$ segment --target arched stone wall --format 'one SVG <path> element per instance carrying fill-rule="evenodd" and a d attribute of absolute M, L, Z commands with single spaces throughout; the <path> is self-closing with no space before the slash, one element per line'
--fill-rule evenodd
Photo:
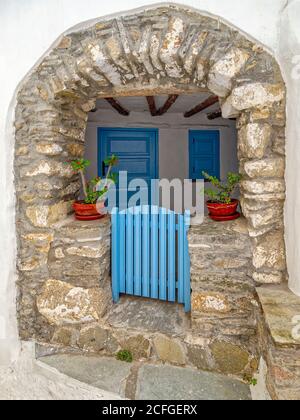
<path fill-rule="evenodd" d="M 215 19 L 175 6 L 166 6 L 107 20 L 101 20 L 84 29 L 75 31 L 62 38 L 30 75 L 19 92 L 16 113 L 16 136 L 15 173 L 17 197 L 18 265 L 18 306 L 20 335 L 23 339 L 34 338 L 47 340 L 51 334 L 51 328 L 37 311 L 36 300 L 44 284 L 49 280 L 48 255 L 53 236 L 53 225 L 65 218 L 71 210 L 71 204 L 80 189 L 78 179 L 65 164 L 65 160 L 83 155 L 87 113 L 94 108 L 97 97 L 194 92 L 208 89 L 220 97 L 224 117 L 237 117 L 240 169 L 244 177 L 241 188 L 243 212 L 248 221 L 248 230 L 253 243 L 253 265 L 251 273 L 256 283 L 279 283 L 286 279 L 283 214 L 285 195 L 285 87 L 278 64 L 270 54 L 238 32 Z"/>

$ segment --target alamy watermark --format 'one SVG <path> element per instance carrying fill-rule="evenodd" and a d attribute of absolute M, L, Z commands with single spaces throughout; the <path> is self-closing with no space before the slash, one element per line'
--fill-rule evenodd
<path fill-rule="evenodd" d="M 204 217 L 204 180 L 199 179 L 194 181 L 187 179 L 183 180 L 177 179 L 167 180 L 169 179 L 154 179 L 147 181 L 141 178 L 128 179 L 128 173 L 125 171 L 120 171 L 117 186 L 113 181 L 109 181 L 107 192 L 98 201 L 98 209 L 99 213 L 111 213 L 116 206 L 122 211 L 140 206 L 143 208 L 147 206 L 162 207 L 180 214 L 187 210 L 193 215 Z M 97 186 L 98 191 L 103 189 L 103 181 L 100 181 Z M 105 200 L 105 207 L 103 210 L 103 200 Z"/>

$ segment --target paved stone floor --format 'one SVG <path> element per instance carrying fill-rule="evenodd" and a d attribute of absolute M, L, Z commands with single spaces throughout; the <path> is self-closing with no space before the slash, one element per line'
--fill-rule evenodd
<path fill-rule="evenodd" d="M 236 380 L 217 374 L 205 372 L 189 368 L 183 368 L 166 365 L 160 365 L 136 363 L 130 364 L 118 361 L 113 358 L 71 355 L 56 355 L 39 358 L 40 361 L 56 369 L 60 372 L 89 385 L 117 394 L 124 398 L 142 400 L 251 400 L 250 390 L 248 386 Z"/>
<path fill-rule="evenodd" d="M 43 400 L 66 400 L 70 401 L 79 400 L 94 400 L 98 401 L 103 400 L 121 400 L 120 396 L 89 385 L 64 374 L 46 364 L 42 363 L 35 359 L 35 343 L 23 342 L 19 349 L 18 356 L 14 362 L 9 366 L 0 366 L 0 401 L 5 400 Z"/>

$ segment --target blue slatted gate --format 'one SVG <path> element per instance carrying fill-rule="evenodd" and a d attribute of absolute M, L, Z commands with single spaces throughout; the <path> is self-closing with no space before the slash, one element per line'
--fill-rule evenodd
<path fill-rule="evenodd" d="M 114 302 L 118 302 L 121 294 L 131 295 L 184 304 L 186 313 L 191 310 L 190 264 L 187 235 L 190 224 L 190 215 L 188 211 L 183 215 L 165 209 L 152 206 L 141 206 L 121 211 L 116 208 L 112 211 L 112 289 Z"/>

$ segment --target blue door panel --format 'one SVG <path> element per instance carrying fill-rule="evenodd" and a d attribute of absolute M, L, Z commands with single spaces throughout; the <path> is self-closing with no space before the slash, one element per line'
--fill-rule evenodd
<path fill-rule="evenodd" d="M 151 170 L 150 165 L 150 160 L 145 158 L 135 159 L 123 159 L 121 156 L 119 164 L 115 167 L 119 171 L 129 171 L 127 172 L 131 175 L 128 176 L 134 177 L 138 176 L 142 177 L 146 177 L 150 174 Z M 116 156 L 120 156 L 119 154 Z"/>
<path fill-rule="evenodd" d="M 215 142 L 210 139 L 213 139 L 209 136 L 208 138 L 204 138 L 196 136 L 193 136 L 194 143 L 193 144 L 193 153 L 196 155 L 211 155 L 215 153 Z"/>
<path fill-rule="evenodd" d="M 136 153 L 140 153 L 145 154 L 149 153 L 149 148 L 147 142 L 147 140 L 143 138 L 143 139 L 132 141 L 126 137 L 126 141 L 121 141 L 117 139 L 110 138 L 110 151 L 111 153 L 120 154 L 125 154 L 123 155 L 129 154 L 133 149 Z"/>
<path fill-rule="evenodd" d="M 220 136 L 219 131 L 209 130 L 196 130 L 198 131 L 191 130 L 189 133 L 189 150 L 190 172 L 190 179 L 203 179 L 202 172 L 208 172 L 209 174 L 220 178 Z"/>
<path fill-rule="evenodd" d="M 212 159 L 202 158 L 196 158 L 194 164 L 194 175 L 200 179 L 199 176 L 200 173 L 202 178 L 202 172 L 204 171 L 210 174 L 215 174 L 217 170 Z"/>
<path fill-rule="evenodd" d="M 150 188 L 151 179 L 158 178 L 158 129 L 130 129 L 108 128 L 98 128 L 98 160 L 99 176 L 103 176 L 103 161 L 109 156 L 113 154 L 117 155 L 119 159 L 118 165 L 114 168 L 114 172 L 127 171 L 128 184 L 133 178 L 139 178 L 145 180 Z M 129 197 L 135 193 L 130 192 Z"/>

